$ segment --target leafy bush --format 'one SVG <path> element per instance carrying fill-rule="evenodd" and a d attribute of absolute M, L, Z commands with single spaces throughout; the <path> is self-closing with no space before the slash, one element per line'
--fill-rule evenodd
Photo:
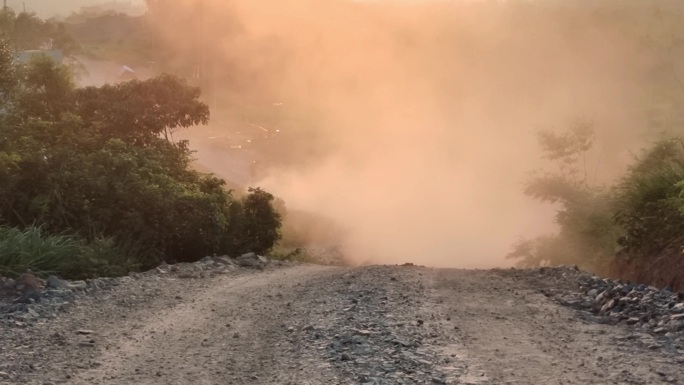
<path fill-rule="evenodd" d="M 110 238 L 99 238 L 89 242 L 77 236 L 64 234 L 58 235 L 51 235 L 39 227 L 32 226 L 22 230 L 0 226 L 0 276 L 16 276 L 29 269 L 40 275 L 57 275 L 67 278 L 81 278 L 105 275 L 111 276 L 122 275 L 136 268 L 135 262 L 137 258 L 135 246 L 127 248 L 119 245 Z"/>
<path fill-rule="evenodd" d="M 273 195 L 259 188 L 248 188 L 249 194 L 242 199 L 240 205 L 235 207 L 240 209 L 239 213 L 235 217 L 237 221 L 234 225 L 235 232 L 233 238 L 235 243 L 231 246 L 242 252 L 251 251 L 263 254 L 271 250 L 281 237 L 280 231 L 282 215 L 277 212 L 273 205 L 274 197 Z"/>
<path fill-rule="evenodd" d="M 612 195 L 604 192 L 585 193 L 583 197 L 564 204 L 557 214 L 556 221 L 559 226 L 558 233 L 527 240 L 523 240 L 514 245 L 513 250 L 508 254 L 508 258 L 518 259 L 518 267 L 529 267 L 555 265 L 576 265 L 595 272 L 607 272 L 614 256 L 618 249 L 617 242 L 622 233 L 622 229 L 613 221 Z"/>
<path fill-rule="evenodd" d="M 18 70 L 9 60 L 1 60 L 4 51 L 0 51 L 0 74 L 17 69 L 17 86 L 7 83 L 5 109 L 0 111 L 0 216 L 0 225 L 28 230 L 35 223 L 47 234 L 68 238 L 65 234 L 76 234 L 87 243 L 94 256 L 89 260 L 85 251 L 79 253 L 73 263 L 83 267 L 67 273 L 86 275 L 109 268 L 97 261 L 113 259 L 103 256 L 132 243 L 144 247 L 144 252 L 134 252 L 138 266 L 149 267 L 162 260 L 169 262 L 193 261 L 211 254 L 239 254 L 247 251 L 266 252 L 278 241 L 281 218 L 273 207 L 274 196 L 260 189 L 250 189 L 247 195 L 239 199 L 225 189 L 223 180 L 190 169 L 192 154 L 186 141 L 172 141 L 173 130 L 208 122 L 209 108 L 199 100 L 200 91 L 180 79 L 167 75 L 145 81 L 134 81 L 100 87 L 75 88 L 67 70 L 45 57 L 39 57 Z M 12 259 L 8 263 L 19 267 L 21 261 Z M 62 257 L 50 256 L 49 260 L 62 261 Z"/>
<path fill-rule="evenodd" d="M 625 229 L 625 235 L 620 240 L 621 250 L 615 257 L 612 267 L 612 273 L 622 278 L 680 290 L 684 290 L 684 146 L 680 138 L 658 142 L 641 157 L 628 171 L 617 187 L 615 220 Z"/>
<path fill-rule="evenodd" d="M 643 257 L 653 256 L 661 251 L 674 239 L 684 234 L 684 148 L 681 140 L 675 139 L 659 142 L 631 167 L 617 187 L 617 203 L 616 220 L 627 232 L 620 240 L 624 255 Z"/>
<path fill-rule="evenodd" d="M 598 273 L 611 274 L 621 278 L 676 288 L 684 288 L 684 225 L 684 142 L 680 139 L 659 141 L 634 163 L 619 182 L 610 188 L 598 188 L 587 185 L 583 178 L 577 178 L 582 153 L 592 144 L 572 132 L 559 135 L 544 133 L 540 142 L 549 159 L 560 160 L 560 173 L 537 175 L 529 181 L 526 192 L 533 197 L 560 205 L 555 221 L 559 226 L 559 233 L 518 242 L 507 257 L 517 259 L 519 266 L 526 267 L 549 265 L 573 264 Z"/>
<path fill-rule="evenodd" d="M 0 11 L 0 35 L 7 37 L 15 48 L 19 50 L 33 50 L 42 49 L 46 43 L 50 42 L 51 46 L 62 51 L 65 55 L 70 55 L 79 51 L 78 44 L 66 32 L 64 24 L 53 20 L 45 21 L 40 19 L 33 13 L 22 12 L 16 13 L 11 7 L 3 7 Z"/>
<path fill-rule="evenodd" d="M 617 241 L 623 231 L 614 220 L 613 193 L 607 188 L 591 185 L 586 170 L 586 154 L 593 146 L 593 126 L 586 122 L 576 122 L 563 132 L 542 131 L 537 134 L 545 159 L 556 165 L 555 171 L 547 169 L 536 171 L 526 185 L 525 193 L 541 201 L 556 204 L 558 208 L 556 219 L 560 231 L 556 234 L 543 236 L 535 239 L 519 241 L 507 257 L 518 260 L 518 265 L 524 267 L 570 264 L 596 271 L 606 271 L 617 249 Z"/>

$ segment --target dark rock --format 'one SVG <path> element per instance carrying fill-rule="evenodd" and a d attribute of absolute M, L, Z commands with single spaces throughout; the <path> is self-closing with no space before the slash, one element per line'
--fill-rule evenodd
<path fill-rule="evenodd" d="M 582 317 L 597 323 L 612 324 L 625 324 L 640 328 L 642 331 L 670 338 L 682 338 L 684 334 L 684 326 L 679 323 L 684 323 L 684 293 L 675 293 L 668 289 L 660 290 L 654 287 L 641 284 L 624 283 L 606 278 L 600 278 L 587 273 L 575 271 L 569 268 L 560 267 L 538 269 L 539 275 L 550 280 L 558 279 L 558 277 L 572 277 L 579 286 L 576 291 L 559 288 L 545 288 L 541 290 L 543 294 L 563 305 L 590 312 L 594 315 Z"/>
<path fill-rule="evenodd" d="M 69 283 L 69 289 L 74 290 L 85 290 L 87 287 L 88 286 L 86 282 L 84 281 L 73 281 Z"/>
<path fill-rule="evenodd" d="M 235 260 L 238 266 L 245 267 L 259 268 L 263 268 L 265 264 L 262 260 L 263 257 L 258 256 L 254 253 L 247 253 L 242 255 Z"/>
<path fill-rule="evenodd" d="M 49 276 L 46 281 L 46 283 L 48 288 L 60 289 L 64 289 L 69 288 L 69 283 L 66 281 L 59 278 L 55 276 Z"/>

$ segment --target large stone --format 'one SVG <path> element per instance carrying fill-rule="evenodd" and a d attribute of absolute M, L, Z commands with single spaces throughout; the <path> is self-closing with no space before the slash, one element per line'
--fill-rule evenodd
<path fill-rule="evenodd" d="M 14 280 L 10 278 L 3 278 L 0 286 L 1 286 L 4 288 L 9 288 L 14 289 L 15 285 L 15 280 Z"/>
<path fill-rule="evenodd" d="M 87 289 L 87 283 L 84 281 L 74 281 L 70 283 L 69 283 L 68 287 L 72 290 L 83 290 Z"/>
<path fill-rule="evenodd" d="M 44 286 L 44 282 L 39 278 L 34 275 L 29 271 L 19 276 L 15 282 L 15 286 L 16 290 L 24 294 L 28 293 L 37 292 L 41 290 Z"/>
<path fill-rule="evenodd" d="M 222 265 L 234 265 L 234 262 L 227 256 L 219 256 L 214 258 L 214 261 Z"/>
<path fill-rule="evenodd" d="M 256 253 L 252 252 L 248 253 L 246 253 L 242 255 L 237 258 L 238 260 L 243 259 L 257 259 L 257 257 Z"/>
<path fill-rule="evenodd" d="M 257 267 L 261 266 L 261 262 L 255 259 L 237 259 L 236 261 L 239 266 L 246 267 Z"/>
<path fill-rule="evenodd" d="M 603 305 L 600 311 L 601 313 L 605 313 L 611 309 L 615 306 L 616 302 L 615 300 L 611 299 Z"/>
<path fill-rule="evenodd" d="M 48 288 L 61 289 L 69 288 L 69 284 L 68 282 L 57 277 L 52 275 L 47 278 L 46 283 Z"/>
<path fill-rule="evenodd" d="M 239 266 L 246 267 L 262 268 L 265 264 L 260 258 L 259 256 L 252 252 L 253 253 L 247 253 L 242 255 L 236 259 L 236 262 Z"/>

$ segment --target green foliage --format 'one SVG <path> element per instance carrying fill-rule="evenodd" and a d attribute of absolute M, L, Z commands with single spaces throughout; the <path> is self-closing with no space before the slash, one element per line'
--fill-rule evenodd
<path fill-rule="evenodd" d="M 66 113 L 70 112 L 70 108 L 73 103 L 73 97 L 74 83 L 68 68 L 60 65 L 46 55 L 37 55 L 23 67 L 18 67 L 17 74 L 21 80 L 21 86 L 15 91 L 10 116 L 15 120 L 20 119 L 25 122 L 29 120 L 58 121 L 62 119 Z"/>
<path fill-rule="evenodd" d="M 149 66 L 151 62 L 156 62 L 155 65 L 160 65 L 158 56 L 159 48 L 159 38 L 154 35 L 150 27 L 147 16 L 131 16 L 114 11 L 102 9 L 90 9 L 67 17 L 64 24 L 67 33 L 75 38 L 82 55 L 98 60 L 104 60 L 125 63 L 132 66 Z M 181 28 L 187 35 L 188 30 Z"/>
<path fill-rule="evenodd" d="M 623 278 L 670 285 L 674 282 L 684 282 L 684 275 L 678 267 L 684 264 L 682 249 L 684 245 L 684 149 L 680 139 L 659 141 L 641 155 L 614 186 L 598 188 L 587 183 L 583 152 L 591 147 L 591 140 L 585 142 L 583 135 L 569 131 L 561 134 L 545 134 L 539 138 L 547 160 L 557 163 L 560 171 L 553 173 L 535 173 L 524 191 L 534 198 L 557 205 L 559 209 L 556 221 L 559 228 L 558 234 L 519 242 L 509 255 L 525 266 L 571 263 L 605 273 L 607 269 Z M 640 101 L 639 109 L 649 121 L 642 129 L 643 138 L 667 138 L 681 134 L 684 117 L 682 106 L 684 99 L 684 84 L 681 71 L 684 29 L 679 21 L 684 11 L 681 3 L 669 1 L 641 2 L 623 2 L 606 0 L 597 2 L 590 18 L 600 17 L 603 25 L 614 25 L 623 37 L 639 44 L 651 57 L 651 65 L 646 72 L 642 86 L 648 93 L 648 97 Z"/>
<path fill-rule="evenodd" d="M 91 248 L 101 246 L 98 255 L 112 253 L 123 245 L 136 244 L 135 262 L 145 268 L 161 261 L 193 261 L 212 254 L 237 254 L 248 251 L 267 252 L 278 241 L 281 218 L 273 207 L 274 196 L 260 189 L 250 189 L 247 195 L 238 200 L 224 188 L 224 181 L 188 168 L 193 157 L 186 141 L 173 142 L 173 130 L 208 122 L 209 108 L 199 100 L 199 90 L 174 76 L 165 75 L 146 81 L 135 81 L 101 87 L 76 88 L 67 70 L 45 57 L 37 57 L 18 71 L 18 86 L 9 88 L 6 109 L 0 115 L 0 225 L 22 229 L 35 223 L 47 234 L 75 234 Z M 84 265 L 77 275 L 103 270 L 84 259 L 77 259 L 77 265 Z M 13 259 L 9 264 L 23 265 Z"/>
<path fill-rule="evenodd" d="M 165 139 L 170 139 L 173 129 L 190 127 L 194 125 L 207 123 L 209 116 L 208 106 L 198 101 L 200 94 L 199 88 L 189 87 L 186 82 L 173 76 L 164 74 L 156 78 L 144 81 L 132 80 L 132 81 L 99 87 L 87 87 L 75 91 L 77 113 L 89 124 L 97 124 L 101 134 L 106 138 L 118 138 L 137 146 L 155 146 L 158 142 L 159 136 L 163 135 Z"/>
<path fill-rule="evenodd" d="M 239 213 L 235 217 L 237 221 L 236 231 L 233 236 L 234 243 L 233 247 L 243 251 L 253 251 L 259 254 L 265 254 L 271 250 L 281 237 L 280 230 L 282 218 L 280 213 L 275 209 L 273 203 L 274 199 L 273 195 L 259 188 L 249 188 L 249 194 L 243 198 L 240 206 L 235 205 L 235 208 L 240 207 Z"/>
<path fill-rule="evenodd" d="M 617 187 L 618 196 L 615 220 L 625 228 L 626 234 L 620 241 L 626 255 L 635 256 L 653 256 L 665 248 L 670 241 L 684 234 L 684 192 L 684 148 L 681 140 L 676 139 L 659 142 L 631 167 Z"/>
<path fill-rule="evenodd" d="M 612 196 L 604 192 L 592 194 L 588 193 L 570 203 L 565 203 L 557 213 L 556 220 L 560 230 L 556 234 L 543 236 L 529 240 L 521 240 L 506 257 L 518 260 L 518 265 L 522 267 L 557 265 L 575 265 L 595 271 L 605 271 L 618 249 L 617 241 L 622 234 L 622 229 L 613 221 L 613 211 L 611 206 Z"/>
<path fill-rule="evenodd" d="M 67 278 L 75 278 L 94 277 L 104 275 L 113 276 L 125 274 L 136 268 L 135 262 L 137 250 L 133 247 L 123 247 L 118 245 L 110 238 L 99 238 L 89 242 L 76 236 L 65 234 L 51 235 L 39 227 L 32 226 L 22 230 L 16 228 L 0 227 L 0 276 L 16 276 L 29 269 L 40 275 L 57 275 Z"/>
<path fill-rule="evenodd" d="M 0 36 L 8 39 L 15 49 L 19 51 L 28 50 L 34 50 L 46 48 L 61 50 L 67 57 L 79 51 L 79 45 L 70 37 L 65 28 L 64 24 L 41 20 L 35 14 L 22 12 L 17 14 L 10 8 L 5 8 L 0 11 Z"/>
<path fill-rule="evenodd" d="M 560 205 L 555 221 L 559 227 L 559 233 L 518 242 L 508 257 L 518 260 L 518 265 L 524 267 L 567 264 L 575 265 L 601 273 L 614 272 L 624 278 L 669 285 L 682 285 L 684 274 L 670 271 L 672 266 L 681 266 L 684 262 L 681 248 L 684 244 L 684 142 L 680 139 L 660 141 L 647 151 L 628 169 L 624 177 L 612 188 L 599 188 L 586 183 L 586 174 L 582 173 L 584 154 L 591 146 L 587 130 L 581 136 L 572 131 L 562 134 L 544 133 L 540 135 L 540 143 L 547 159 L 557 161 L 559 166 L 557 173 L 549 173 L 532 178 L 526 186 L 526 193 L 540 200 Z"/>
<path fill-rule="evenodd" d="M 0 37 L 0 110 L 5 107 L 5 106 L 13 92 L 18 82 L 18 78 L 16 69 L 13 63 L 14 61 L 14 52 L 4 38 Z"/>

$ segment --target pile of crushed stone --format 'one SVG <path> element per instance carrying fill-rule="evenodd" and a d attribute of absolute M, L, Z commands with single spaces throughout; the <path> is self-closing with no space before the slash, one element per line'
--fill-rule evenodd
<path fill-rule="evenodd" d="M 156 268 L 142 273 L 131 273 L 127 276 L 119 277 L 105 277 L 85 280 L 67 281 L 55 276 L 50 276 L 44 280 L 28 271 L 15 279 L 0 276 L 0 325 L 19 327 L 29 326 L 41 320 L 55 318 L 61 313 L 66 312 L 79 297 L 102 295 L 115 287 L 137 279 L 148 278 L 154 279 L 163 276 L 173 276 L 183 279 L 191 279 L 204 278 L 227 273 L 240 268 L 254 268 L 261 269 L 270 264 L 285 265 L 290 262 L 273 261 L 253 253 L 248 253 L 236 258 L 231 258 L 227 256 L 206 257 L 195 263 L 182 263 L 170 265 L 163 264 Z"/>
<path fill-rule="evenodd" d="M 552 298 L 561 304 L 589 313 L 596 322 L 611 324 L 622 324 L 638 328 L 645 332 L 684 342 L 684 293 L 674 291 L 668 288 L 659 289 L 648 285 L 623 282 L 607 278 L 602 278 L 574 267 L 549 267 L 527 270 L 517 270 L 523 274 L 529 274 L 539 279 L 542 292 L 548 297 Z"/>

